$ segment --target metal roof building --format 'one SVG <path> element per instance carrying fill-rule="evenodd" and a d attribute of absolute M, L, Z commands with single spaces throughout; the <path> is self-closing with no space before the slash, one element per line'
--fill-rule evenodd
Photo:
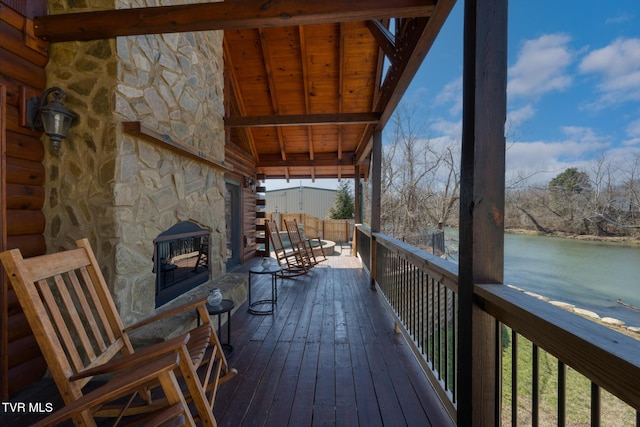
<path fill-rule="evenodd" d="M 333 206 L 337 191 L 333 190 L 302 186 L 290 188 L 266 191 L 265 196 L 267 213 L 304 213 L 322 219 L 327 218 L 329 209 Z"/>

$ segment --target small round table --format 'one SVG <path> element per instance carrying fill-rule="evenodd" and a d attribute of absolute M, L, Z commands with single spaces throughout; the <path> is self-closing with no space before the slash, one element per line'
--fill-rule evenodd
<path fill-rule="evenodd" d="M 207 303 L 206 304 L 207 309 L 209 314 L 218 316 L 218 338 L 220 341 L 222 347 L 228 349 L 228 356 L 233 352 L 233 348 L 230 341 L 231 333 L 231 315 L 230 311 L 236 306 L 233 300 L 227 299 L 223 299 L 219 305 L 214 306 Z M 227 318 L 227 341 L 223 344 L 221 337 L 221 315 L 224 313 L 228 313 Z"/>
<path fill-rule="evenodd" d="M 274 304 L 277 303 L 277 277 L 281 270 L 280 266 L 272 263 L 267 267 L 257 266 L 249 268 L 248 290 L 249 304 L 249 313 L 259 315 L 265 315 L 272 314 L 274 310 Z M 251 293 L 252 283 L 252 275 L 255 274 L 262 275 L 267 274 L 271 275 L 271 299 L 264 299 L 256 301 L 252 301 Z M 271 307 L 264 309 L 253 308 L 262 305 L 267 305 L 267 303 Z"/>

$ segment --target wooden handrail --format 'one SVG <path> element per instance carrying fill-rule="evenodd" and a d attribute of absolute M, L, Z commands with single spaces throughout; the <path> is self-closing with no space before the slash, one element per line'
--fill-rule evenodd
<path fill-rule="evenodd" d="M 477 306 L 486 313 L 513 330 L 602 388 L 614 395 L 636 410 L 640 412 L 640 341 L 529 295 L 511 287 L 501 284 L 483 284 L 474 286 L 474 294 Z M 433 277 L 453 291 L 457 292 L 457 267 L 427 252 L 381 233 L 372 233 L 368 227 L 358 224 L 355 228 L 372 241 L 398 254 L 409 263 Z M 406 337 L 410 343 L 413 339 L 407 332 Z"/>
<path fill-rule="evenodd" d="M 376 239 L 376 242 L 390 249 L 397 250 L 410 262 L 432 277 L 436 278 L 443 284 L 456 293 L 458 290 L 458 272 L 457 265 L 443 260 L 437 256 L 404 242 L 381 233 L 373 233 Z"/>
<path fill-rule="evenodd" d="M 483 310 L 555 357 L 636 409 L 640 412 L 640 342 L 616 331 L 507 286 L 499 285 L 475 285 L 474 292 Z"/>

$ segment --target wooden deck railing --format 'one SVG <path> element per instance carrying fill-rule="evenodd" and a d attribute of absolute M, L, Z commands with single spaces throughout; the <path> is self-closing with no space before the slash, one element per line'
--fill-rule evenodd
<path fill-rule="evenodd" d="M 498 359 L 503 362 L 497 378 L 503 395 L 494 404 L 504 425 L 515 425 L 524 420 L 531 425 L 548 425 L 551 420 L 554 425 L 583 424 L 599 425 L 602 415 L 615 412 L 618 425 L 640 425 L 640 341 L 566 311 L 505 285 L 475 285 L 474 292 L 477 305 L 494 318 L 503 338 Z M 457 363 L 459 358 L 471 357 L 457 352 L 457 266 L 407 244 L 379 233 L 373 233 L 365 226 L 357 225 L 354 235 L 356 251 L 375 280 L 375 284 L 388 308 L 395 318 L 397 327 L 413 345 L 416 356 L 452 418 L 457 420 Z M 556 397 L 541 399 L 542 393 L 548 393 L 550 380 Z M 586 381 L 587 386 L 573 387 L 578 383 Z M 609 418 L 602 425 L 612 424 Z"/>

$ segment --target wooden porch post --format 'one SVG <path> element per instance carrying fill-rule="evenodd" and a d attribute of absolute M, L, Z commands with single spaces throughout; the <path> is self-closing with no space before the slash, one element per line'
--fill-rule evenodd
<path fill-rule="evenodd" d="M 362 222 L 361 214 L 360 193 L 360 166 L 356 164 L 355 166 L 354 189 L 354 205 L 355 215 L 354 219 L 356 224 L 361 224 Z"/>
<path fill-rule="evenodd" d="M 495 320 L 474 304 L 473 285 L 479 283 L 503 283 L 504 240 L 505 146 L 504 127 L 506 116 L 507 34 L 507 0 L 465 0 L 462 152 L 461 165 L 459 281 L 459 375 L 457 380 L 458 394 L 458 426 L 492 426 L 498 424 L 500 407 L 498 356 L 499 342 Z"/>
<path fill-rule="evenodd" d="M 380 232 L 381 219 L 380 215 L 381 205 L 381 171 L 382 163 L 381 159 L 382 153 L 382 130 L 376 129 L 373 135 L 372 162 L 371 169 L 372 183 L 371 218 L 371 232 L 372 234 L 370 252 L 371 260 L 370 259 L 371 286 L 375 290 L 376 268 L 376 242 L 375 233 Z"/>

